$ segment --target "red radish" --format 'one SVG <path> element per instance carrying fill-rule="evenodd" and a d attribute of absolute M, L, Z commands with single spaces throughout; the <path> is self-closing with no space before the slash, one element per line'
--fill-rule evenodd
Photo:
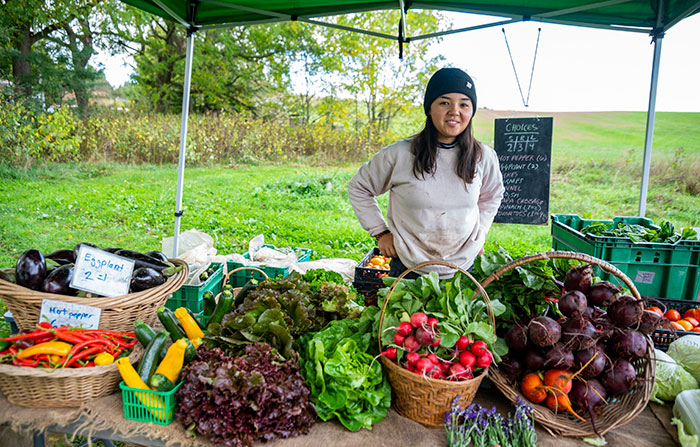
<path fill-rule="evenodd" d="M 431 347 L 436 347 L 440 345 L 441 339 L 442 338 L 435 337 L 433 343 L 430 344 Z"/>
<path fill-rule="evenodd" d="M 404 336 L 409 336 L 413 330 L 411 323 L 407 322 L 402 322 L 398 325 L 397 332 Z"/>
<path fill-rule="evenodd" d="M 462 351 L 467 350 L 472 342 L 468 337 L 464 336 L 460 336 L 457 341 L 455 345 L 456 349 Z"/>
<path fill-rule="evenodd" d="M 390 347 L 383 351 L 381 355 L 383 355 L 387 358 L 391 360 L 395 360 L 397 356 L 397 349 L 393 347 Z"/>
<path fill-rule="evenodd" d="M 434 353 L 431 353 L 426 356 L 433 364 L 438 365 L 442 362 L 441 361 Z"/>
<path fill-rule="evenodd" d="M 473 342 L 470 349 L 472 354 L 473 354 L 477 357 L 481 356 L 484 352 L 489 351 L 485 342 L 481 340 L 477 341 Z"/>
<path fill-rule="evenodd" d="M 415 352 L 409 352 L 406 356 L 406 361 L 407 361 L 409 365 L 415 365 L 420 358 L 421 358 L 419 354 Z"/>
<path fill-rule="evenodd" d="M 414 328 L 418 328 L 426 324 L 427 324 L 428 318 L 426 314 L 421 312 L 417 312 L 410 316 L 410 318 L 412 327 Z"/>
<path fill-rule="evenodd" d="M 404 347 L 409 351 L 414 351 L 418 350 L 421 346 L 421 345 L 414 335 L 410 335 L 412 336 L 407 337 L 404 342 Z"/>
<path fill-rule="evenodd" d="M 429 317 L 427 321 L 427 325 L 431 328 L 433 332 L 436 332 L 437 330 L 438 321 L 437 319 L 433 317 Z"/>
<path fill-rule="evenodd" d="M 459 380 L 465 377 L 467 373 L 467 369 L 462 365 L 458 363 L 452 365 L 449 369 L 448 378 L 453 379 Z"/>
<path fill-rule="evenodd" d="M 426 373 L 432 370 L 434 366 L 434 364 L 427 358 L 421 358 L 416 364 L 416 369 L 422 373 Z"/>
<path fill-rule="evenodd" d="M 395 344 L 402 347 L 405 341 L 406 337 L 397 331 L 394 335 L 393 340 Z"/>
<path fill-rule="evenodd" d="M 438 365 L 443 373 L 443 374 L 447 375 L 450 369 L 453 365 L 452 363 L 448 362 L 440 362 Z"/>
<path fill-rule="evenodd" d="M 418 342 L 424 346 L 428 346 L 435 342 L 434 336 L 432 333 L 422 327 L 418 327 L 415 332 L 415 337 Z"/>
<path fill-rule="evenodd" d="M 443 380 L 446 378 L 445 377 L 440 368 L 433 368 L 428 375 L 432 378 L 435 379 L 439 379 Z"/>
<path fill-rule="evenodd" d="M 478 368 L 484 368 L 488 367 L 491 363 L 493 359 L 493 357 L 490 351 L 486 350 L 482 355 L 477 357 L 476 359 L 475 366 Z"/>
<path fill-rule="evenodd" d="M 462 365 L 466 368 L 473 368 L 476 362 L 476 357 L 469 351 L 463 351 L 459 356 L 459 360 Z"/>

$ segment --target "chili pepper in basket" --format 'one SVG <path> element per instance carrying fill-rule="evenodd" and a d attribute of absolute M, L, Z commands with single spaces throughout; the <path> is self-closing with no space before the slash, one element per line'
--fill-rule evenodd
<path fill-rule="evenodd" d="M 87 340 L 77 344 L 73 346 L 73 347 L 68 354 L 63 364 L 63 368 L 70 362 L 71 358 L 77 355 L 82 348 L 93 345 L 100 344 L 104 345 L 104 348 L 100 348 L 100 350 L 104 350 L 108 352 L 114 352 L 114 345 L 107 340 L 99 338 L 94 338 L 96 339 Z"/>
<path fill-rule="evenodd" d="M 74 363 L 77 362 L 83 366 L 87 362 L 83 359 L 90 355 L 100 353 L 104 348 L 100 346 L 91 346 L 79 352 L 66 361 L 63 365 L 64 368 L 69 367 Z"/>
<path fill-rule="evenodd" d="M 67 355 L 71 350 L 71 345 L 65 342 L 57 341 L 52 342 L 46 342 L 34 345 L 19 352 L 16 357 L 18 359 L 25 359 L 40 354 L 51 354 L 63 356 Z"/>
<path fill-rule="evenodd" d="M 12 362 L 14 366 L 20 366 L 35 367 L 39 365 L 40 360 L 37 358 L 33 360 L 24 359 L 20 359 L 15 356 L 15 357 Z"/>
<path fill-rule="evenodd" d="M 38 330 L 33 332 L 22 334 L 15 335 L 10 337 L 0 338 L 0 341 L 16 341 L 22 339 L 35 339 L 43 337 L 47 335 L 53 335 L 52 332 L 45 330 Z"/>

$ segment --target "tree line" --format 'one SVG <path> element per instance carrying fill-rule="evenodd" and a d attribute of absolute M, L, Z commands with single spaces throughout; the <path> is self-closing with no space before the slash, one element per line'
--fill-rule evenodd
<path fill-rule="evenodd" d="M 324 125 L 364 135 L 370 142 L 375 134 L 388 131 L 402 114 L 419 103 L 425 83 L 440 62 L 440 57 L 429 55 L 429 40 L 412 41 L 405 50 L 403 60 L 398 59 L 398 44 L 394 41 L 298 22 L 279 23 L 196 31 L 191 88 L 191 113 L 239 113 L 265 120 L 284 120 L 297 125 Z M 71 103 L 80 117 L 91 114 L 91 92 L 104 75 L 94 66 L 97 53 L 132 54 L 135 65 L 131 81 L 119 91 L 129 98 L 130 108 L 149 113 L 179 113 L 181 108 L 186 46 L 186 31 L 182 26 L 139 10 L 116 0 L 0 0 L 0 87 L 4 101 L 21 101 L 43 109 Z M 375 11 L 321 19 L 335 24 L 395 34 L 399 11 Z M 410 36 L 435 32 L 442 19 L 437 12 L 419 11 L 409 15 L 407 24 Z"/>

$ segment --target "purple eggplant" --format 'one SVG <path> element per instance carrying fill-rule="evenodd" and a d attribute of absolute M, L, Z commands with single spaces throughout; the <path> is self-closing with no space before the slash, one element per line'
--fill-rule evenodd
<path fill-rule="evenodd" d="M 141 267 L 135 269 L 132 274 L 131 285 L 131 292 L 137 292 L 161 285 L 166 282 L 166 277 L 156 270 L 148 267 Z"/>
<path fill-rule="evenodd" d="M 42 286 L 42 290 L 45 292 L 58 294 L 74 296 L 77 294 L 77 290 L 70 287 L 70 283 L 73 277 L 74 269 L 74 264 L 65 264 L 53 270 L 45 279 Z"/>
<path fill-rule="evenodd" d="M 149 251 L 145 253 L 144 254 L 153 258 L 157 259 L 162 262 L 165 263 L 170 264 L 170 262 L 168 258 L 163 252 L 155 250 L 151 251 Z"/>
<path fill-rule="evenodd" d="M 42 253 L 38 250 L 34 249 L 30 249 L 21 254 L 16 265 L 16 278 L 17 284 L 34 290 L 40 290 L 47 273 L 46 261 Z"/>
<path fill-rule="evenodd" d="M 58 250 L 51 253 L 45 256 L 46 259 L 50 259 L 54 261 L 60 265 L 71 264 L 75 263 L 74 251 L 69 249 L 61 249 L 63 250 Z"/>

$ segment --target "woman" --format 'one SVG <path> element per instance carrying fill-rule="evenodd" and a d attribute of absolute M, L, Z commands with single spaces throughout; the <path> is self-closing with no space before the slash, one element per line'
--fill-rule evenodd
<path fill-rule="evenodd" d="M 504 189 L 497 156 L 494 150 L 476 140 L 472 133 L 472 118 L 476 111 L 477 99 L 473 81 L 465 71 L 454 68 L 443 68 L 434 73 L 427 85 L 424 98 L 425 125 L 422 131 L 413 137 L 399 141 L 382 149 L 360 168 L 350 181 L 348 190 L 349 198 L 359 222 L 375 239 L 382 254 L 392 258 L 389 276 L 398 276 L 408 268 L 425 261 L 441 260 L 467 270 L 471 268 L 475 258 L 483 253 L 483 244 L 503 196 Z M 420 275 L 435 270 L 442 279 L 454 276 L 454 270 L 441 265 L 431 265 L 415 271 Z M 389 197 L 386 223 L 375 198 L 388 191 Z"/>

